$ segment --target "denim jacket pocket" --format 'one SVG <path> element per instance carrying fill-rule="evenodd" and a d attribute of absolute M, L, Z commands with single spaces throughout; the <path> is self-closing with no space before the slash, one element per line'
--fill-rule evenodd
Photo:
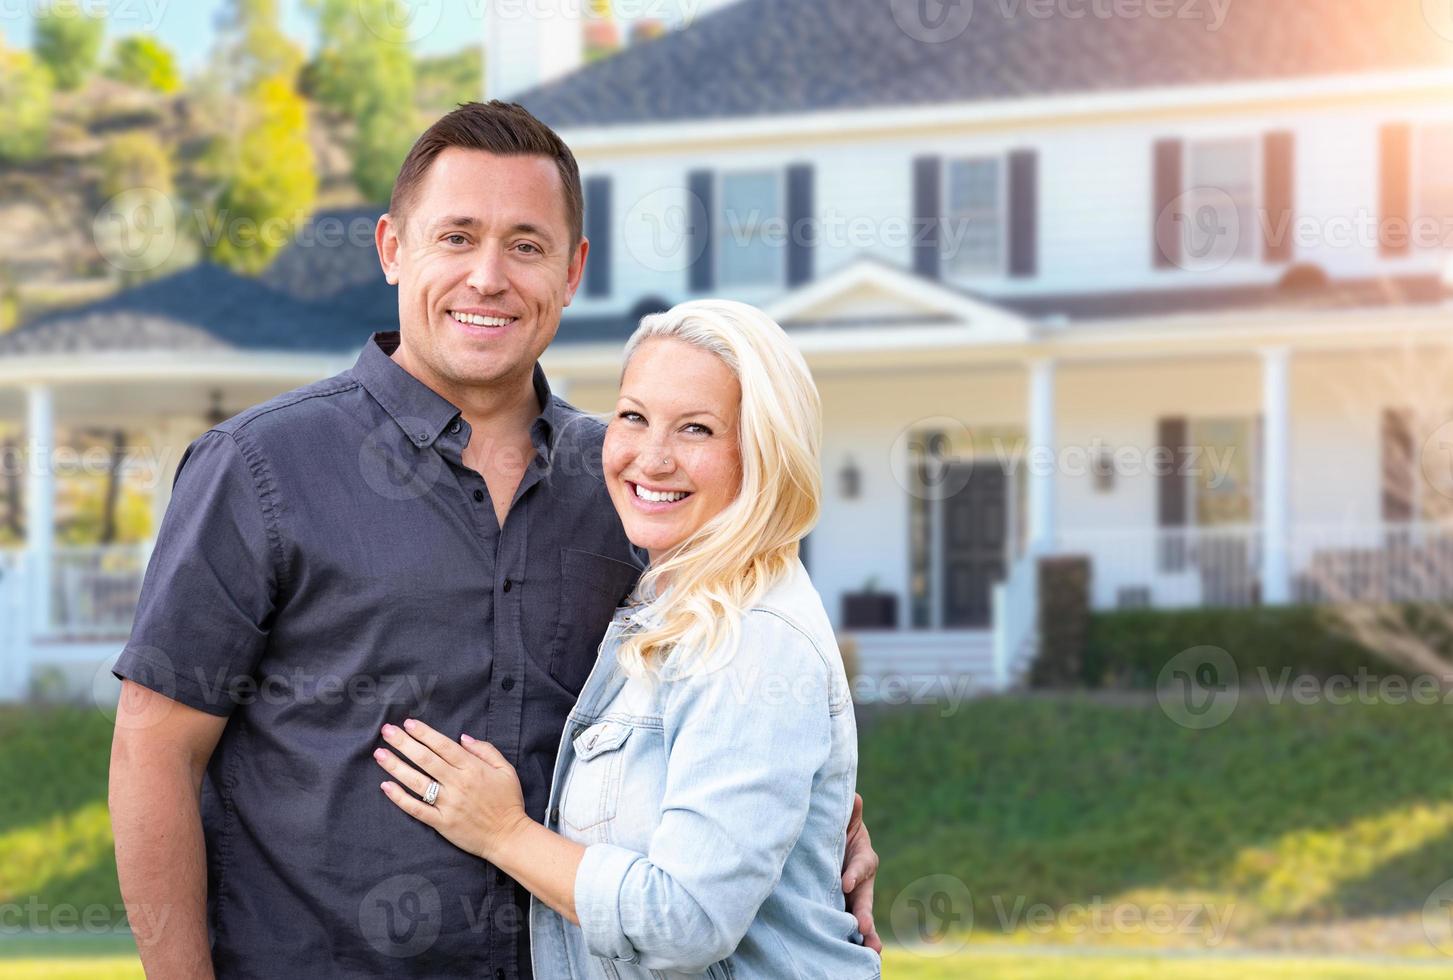
<path fill-rule="evenodd" d="M 625 745 L 633 730 L 628 724 L 612 721 L 602 721 L 588 727 L 573 739 L 574 756 L 563 788 L 559 819 L 572 829 L 581 832 L 600 827 L 615 818 L 621 787 L 621 748 Z"/>
<path fill-rule="evenodd" d="M 594 663 L 602 640 L 617 608 L 628 596 L 641 572 L 633 565 L 608 557 L 576 549 L 563 549 L 561 556 L 561 571 L 558 625 L 550 653 L 549 670 L 554 679 L 574 695 L 578 695 Z"/>

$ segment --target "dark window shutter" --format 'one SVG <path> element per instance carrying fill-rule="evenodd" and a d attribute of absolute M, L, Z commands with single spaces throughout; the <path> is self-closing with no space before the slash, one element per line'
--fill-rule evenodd
<path fill-rule="evenodd" d="M 590 297 L 607 297 L 611 292 L 612 250 L 611 178 L 606 175 L 587 178 L 584 185 L 586 235 L 590 243 L 585 272 L 585 296 Z"/>
<path fill-rule="evenodd" d="M 1157 453 L 1156 461 L 1158 465 L 1169 462 L 1165 471 L 1157 474 L 1158 488 L 1158 526 L 1163 527 L 1182 527 L 1188 523 L 1187 479 L 1181 465 L 1187 443 L 1188 423 L 1185 417 L 1165 417 L 1157 421 L 1157 449 L 1169 449 L 1169 456 L 1163 451 Z"/>
<path fill-rule="evenodd" d="M 913 201 L 912 246 L 913 268 L 916 273 L 929 278 L 938 279 L 941 275 L 940 232 L 942 217 L 942 158 L 935 156 L 916 158 L 913 163 Z"/>
<path fill-rule="evenodd" d="M 1294 193 L 1294 138 L 1291 132 L 1272 132 L 1264 137 L 1263 226 L 1263 255 L 1266 262 L 1272 264 L 1287 263 L 1293 259 L 1294 244 L 1293 227 L 1295 198 Z"/>
<path fill-rule="evenodd" d="M 1008 197 L 1009 276 L 1018 278 L 1031 277 L 1037 275 L 1037 153 L 1032 150 L 1019 150 L 1009 154 Z"/>
<path fill-rule="evenodd" d="M 1188 440 L 1188 423 L 1185 417 L 1163 417 L 1157 423 L 1157 452 L 1154 458 L 1157 465 L 1165 465 L 1165 470 L 1157 474 L 1157 524 L 1162 529 L 1184 528 L 1188 523 L 1188 476 L 1181 470 Z M 1160 539 L 1157 550 L 1157 566 L 1160 571 L 1171 572 L 1184 570 L 1188 560 L 1186 539 L 1179 535 L 1167 535 Z"/>
<path fill-rule="evenodd" d="M 689 286 L 692 292 L 705 292 L 714 288 L 714 234 L 713 229 L 715 209 L 714 202 L 714 173 L 709 170 L 692 171 L 688 176 L 688 193 L 687 209 L 689 217 L 690 254 L 692 258 L 689 270 Z"/>
<path fill-rule="evenodd" d="M 1383 521 L 1404 523 L 1412 520 L 1414 504 L 1414 475 L 1417 465 L 1415 456 L 1410 413 L 1402 409 L 1385 409 L 1382 414 L 1381 437 L 1381 510 Z"/>
<path fill-rule="evenodd" d="M 1152 214 L 1153 263 L 1155 268 L 1172 268 L 1181 264 L 1181 227 L 1175 203 L 1182 193 L 1182 170 L 1183 142 L 1177 139 L 1159 140 L 1154 144 Z"/>
<path fill-rule="evenodd" d="M 788 235 L 786 266 L 787 286 L 795 286 L 813 279 L 816 238 L 814 200 L 814 170 L 810 163 L 790 166 L 787 171 L 787 199 L 786 204 Z"/>
<path fill-rule="evenodd" d="M 1380 254 L 1385 257 L 1408 255 L 1410 244 L 1410 223 L 1412 218 L 1411 185 L 1411 127 L 1400 123 L 1382 126 L 1380 137 L 1380 209 L 1379 236 Z"/>

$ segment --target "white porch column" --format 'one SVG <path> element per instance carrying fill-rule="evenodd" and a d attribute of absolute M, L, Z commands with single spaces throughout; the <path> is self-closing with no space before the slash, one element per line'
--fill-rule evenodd
<path fill-rule="evenodd" d="M 27 387 L 27 431 L 26 560 L 31 591 L 29 621 L 32 634 L 48 632 L 51 626 L 51 600 L 55 515 L 55 474 L 53 460 L 55 441 L 54 395 L 51 386 L 36 383 Z"/>
<path fill-rule="evenodd" d="M 1053 552 L 1057 532 L 1055 506 L 1055 473 L 1058 460 L 1054 418 L 1055 413 L 1054 362 L 1047 357 L 1029 362 L 1028 406 L 1029 478 L 1027 499 L 1028 517 L 1028 550 L 1030 554 L 1047 554 Z"/>
<path fill-rule="evenodd" d="M 1266 604 L 1286 604 L 1291 598 L 1289 554 L 1290 510 L 1290 395 L 1289 350 L 1284 347 L 1262 349 L 1262 401 L 1263 423 L 1262 472 L 1262 602 Z"/>

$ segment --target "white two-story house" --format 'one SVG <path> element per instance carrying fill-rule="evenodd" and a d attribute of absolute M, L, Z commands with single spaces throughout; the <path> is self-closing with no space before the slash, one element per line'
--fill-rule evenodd
<path fill-rule="evenodd" d="M 856 637 L 862 670 L 872 674 L 950 673 L 998 690 L 1017 682 L 1034 650 L 1038 557 L 1084 555 L 1095 609 L 1453 597 L 1453 423 L 1453 314 L 1445 272 L 1453 247 L 1453 21 L 1418 0 L 1182 0 L 1144 3 L 736 0 L 658 38 L 580 68 L 570 21 L 487 22 L 488 94 L 517 99 L 561 132 L 581 161 L 591 248 L 585 283 L 544 362 L 553 384 L 583 409 L 610 410 L 624 342 L 640 315 L 692 297 L 725 296 L 762 305 L 804 350 L 825 402 L 825 497 L 805 558 L 839 630 Z M 391 307 L 366 235 L 344 235 L 335 247 L 293 248 L 259 284 L 204 267 L 0 337 L 0 413 L 27 418 L 31 446 L 54 445 L 59 431 L 127 412 L 139 438 L 175 448 L 215 417 L 350 364 L 370 329 L 387 329 Z M 117 648 L 145 552 L 57 554 L 47 534 L 55 485 L 44 469 L 28 474 L 28 547 L 9 556 L 11 657 L 0 670 L 0 693 L 19 691 L 26 663 L 82 663 Z"/>

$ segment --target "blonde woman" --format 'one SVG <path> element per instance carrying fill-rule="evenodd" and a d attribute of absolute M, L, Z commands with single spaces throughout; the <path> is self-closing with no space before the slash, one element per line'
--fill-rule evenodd
<path fill-rule="evenodd" d="M 515 771 L 490 744 L 464 735 L 459 744 L 416 721 L 394 743 L 424 774 L 386 753 L 380 765 L 427 804 L 390 781 L 383 789 L 404 810 L 530 889 L 532 958 L 536 978 L 656 978 L 687 973 L 722 978 L 879 978 L 879 954 L 866 947 L 844 902 L 839 875 L 855 785 L 856 733 L 847 680 L 824 607 L 798 557 L 799 541 L 817 521 L 820 492 L 820 402 L 807 367 L 780 327 L 756 308 L 735 302 L 699 300 L 645 318 L 626 346 L 618 403 L 603 445 L 604 478 L 629 538 L 651 558 L 632 605 L 619 609 L 562 737 L 544 825 L 527 817 Z"/>

